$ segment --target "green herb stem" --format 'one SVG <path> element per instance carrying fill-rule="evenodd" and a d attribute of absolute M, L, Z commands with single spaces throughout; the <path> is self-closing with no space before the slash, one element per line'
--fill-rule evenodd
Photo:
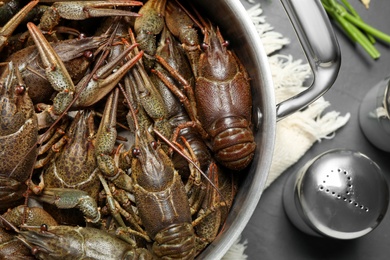
<path fill-rule="evenodd" d="M 377 50 L 366 36 L 366 35 L 362 33 L 359 29 L 352 24 L 350 23 L 342 17 L 336 15 L 336 19 L 339 23 L 344 29 L 352 40 L 359 43 L 365 50 L 373 59 L 377 59 L 381 56 L 380 55 L 379 51 Z"/>
<path fill-rule="evenodd" d="M 346 19 L 345 18 L 346 9 L 338 4 L 333 0 L 323 0 L 322 3 L 326 11 L 341 27 L 350 39 L 354 42 L 359 43 L 370 56 L 374 59 L 379 59 L 380 55 L 379 51 L 375 48 L 371 42 L 364 33 L 361 32 L 356 26 Z"/>
<path fill-rule="evenodd" d="M 390 43 L 390 35 L 387 34 L 382 32 L 360 20 L 356 18 L 348 13 L 347 13 L 344 14 L 345 18 L 346 19 L 358 27 L 377 38 L 387 42 Z"/>
<path fill-rule="evenodd" d="M 341 0 L 341 1 L 351 14 L 356 18 L 363 22 L 362 18 L 360 16 L 353 6 L 346 0 Z M 371 34 L 367 33 L 366 34 L 367 38 L 369 39 L 372 44 L 374 44 L 376 41 L 374 37 Z"/>
<path fill-rule="evenodd" d="M 347 0 L 341 0 L 342 4 L 335 0 L 321 0 L 322 5 L 330 17 L 334 19 L 335 21 L 342 29 L 351 40 L 360 44 L 369 55 L 374 59 L 378 59 L 380 55 L 379 51 L 374 47 L 375 39 L 372 37 L 375 37 L 384 41 L 390 43 L 390 36 L 365 23 L 361 18 L 357 12 L 351 5 Z"/>
<path fill-rule="evenodd" d="M 374 46 L 366 36 L 366 35 L 362 33 L 359 29 L 352 25 L 353 26 L 352 30 L 354 30 L 356 34 L 359 39 L 359 43 L 373 59 L 377 59 L 380 57 L 380 53 Z"/>

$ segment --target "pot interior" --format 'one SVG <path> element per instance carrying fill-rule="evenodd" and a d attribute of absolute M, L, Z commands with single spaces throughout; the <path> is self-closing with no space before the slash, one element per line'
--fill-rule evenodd
<path fill-rule="evenodd" d="M 251 217 L 262 193 L 271 163 L 274 145 L 276 126 L 276 107 L 274 97 L 274 91 L 271 74 L 268 63 L 267 57 L 259 37 L 246 11 L 239 1 L 235 0 L 197 0 L 195 3 L 203 15 L 209 18 L 214 24 L 218 25 L 225 39 L 230 42 L 230 49 L 233 49 L 245 67 L 249 75 L 252 90 L 253 100 L 253 112 L 252 121 L 254 129 L 255 140 L 257 145 L 255 155 L 252 163 L 245 171 L 240 173 L 240 182 L 235 200 L 223 229 L 214 242 L 209 245 L 198 257 L 198 259 L 219 259 L 224 255 L 233 243 L 239 236 Z"/>

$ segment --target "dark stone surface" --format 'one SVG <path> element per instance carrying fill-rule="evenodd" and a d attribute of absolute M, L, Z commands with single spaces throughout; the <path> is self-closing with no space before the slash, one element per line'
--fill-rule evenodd
<path fill-rule="evenodd" d="M 390 174 L 390 165 L 389 154 L 378 149 L 369 143 L 360 129 L 358 119 L 358 111 L 360 103 L 369 89 L 390 74 L 390 45 L 379 42 L 375 45 L 381 53 L 380 59 L 374 61 L 365 53 L 361 47 L 351 42 L 337 27 L 333 26 L 339 41 L 342 57 L 342 63 L 339 75 L 334 85 L 325 95 L 325 99 L 331 103 L 330 110 L 338 111 L 343 115 L 349 112 L 351 117 L 347 125 L 337 131 L 334 138 L 317 143 L 294 165 L 288 169 L 264 192 L 256 209 L 249 223 L 243 232 L 243 239 L 248 239 L 248 247 L 246 251 L 250 259 L 287 259 L 291 260 L 318 259 L 357 259 L 388 259 L 390 252 L 390 209 L 387 213 L 381 224 L 373 231 L 367 235 L 355 240 L 345 241 L 312 237 L 301 232 L 292 225 L 285 214 L 282 203 L 282 193 L 285 180 L 292 173 L 296 171 L 312 158 L 330 149 L 343 148 L 356 150 L 365 154 L 377 163 L 383 170 L 389 184 Z M 296 59 L 305 59 L 297 39 L 280 2 L 275 0 L 258 0 L 263 8 L 266 21 L 272 25 L 275 31 L 280 32 L 292 42 L 279 53 L 290 54 Z M 350 0 L 364 21 L 385 32 L 390 34 L 389 20 L 390 6 L 387 1 L 371 1 L 370 9 L 366 10 L 359 0 Z M 245 6 L 249 6 L 246 1 L 242 0 Z"/>

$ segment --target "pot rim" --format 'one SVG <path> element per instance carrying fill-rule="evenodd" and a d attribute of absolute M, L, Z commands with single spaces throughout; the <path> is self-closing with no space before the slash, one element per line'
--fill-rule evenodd
<path fill-rule="evenodd" d="M 227 39 L 231 40 L 233 45 L 241 40 L 228 38 L 233 33 L 230 25 L 234 24 L 242 32 L 240 36 L 246 41 L 252 43 L 245 49 L 245 53 L 235 50 L 236 54 L 241 58 L 242 55 L 250 56 L 255 66 L 254 68 L 247 68 L 251 83 L 254 100 L 261 99 L 260 102 L 254 102 L 253 109 L 253 122 L 255 130 L 255 140 L 257 144 L 256 153 L 254 159 L 247 172 L 242 173 L 247 175 L 242 183 L 241 183 L 225 224 L 222 230 L 215 240 L 196 258 L 201 259 L 221 259 L 238 238 L 250 219 L 262 195 L 271 165 L 276 134 L 276 107 L 273 81 L 267 55 L 257 31 L 247 12 L 241 2 L 236 0 L 223 0 L 221 11 L 221 1 L 216 1 L 198 0 L 197 4 L 206 9 L 207 8 L 206 12 L 210 12 L 214 9 L 228 17 L 222 19 L 229 20 L 229 23 L 217 24 L 225 34 Z M 258 89 L 254 88 L 255 85 L 262 89 L 259 94 Z"/>

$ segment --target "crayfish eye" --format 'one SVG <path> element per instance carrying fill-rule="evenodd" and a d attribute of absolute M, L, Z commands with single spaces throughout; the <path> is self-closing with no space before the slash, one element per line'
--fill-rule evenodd
<path fill-rule="evenodd" d="M 132 151 L 132 155 L 135 159 L 136 158 L 140 155 L 140 149 L 138 148 L 133 148 Z"/>
<path fill-rule="evenodd" d="M 153 141 L 151 142 L 151 146 L 153 149 L 157 149 L 158 147 L 158 143 L 155 141 Z"/>
<path fill-rule="evenodd" d="M 89 60 L 92 60 L 93 58 L 93 52 L 91 51 L 85 51 L 83 54 L 83 56 Z"/>
<path fill-rule="evenodd" d="M 38 247 L 36 246 L 35 246 L 31 248 L 31 254 L 34 255 L 35 255 L 40 251 Z"/>
<path fill-rule="evenodd" d="M 46 224 L 42 224 L 40 228 L 41 233 L 42 232 L 44 232 L 48 231 L 48 226 Z"/>
<path fill-rule="evenodd" d="M 207 43 L 203 42 L 201 45 L 201 46 L 203 50 L 207 50 L 209 46 Z"/>
<path fill-rule="evenodd" d="M 223 42 L 222 45 L 222 46 L 227 47 L 230 45 L 230 42 L 227 40 Z"/>
<path fill-rule="evenodd" d="M 18 85 L 16 86 L 15 87 L 15 94 L 18 95 L 22 95 L 24 94 L 26 90 L 26 86 L 24 85 Z"/>

